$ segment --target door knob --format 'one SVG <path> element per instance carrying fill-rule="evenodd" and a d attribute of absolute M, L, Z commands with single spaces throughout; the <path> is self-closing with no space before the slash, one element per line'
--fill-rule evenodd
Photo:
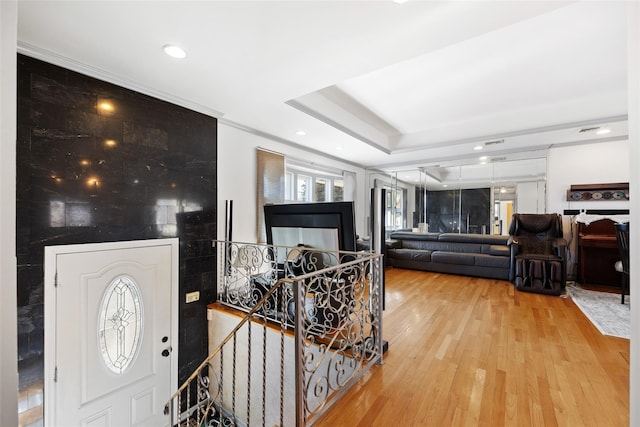
<path fill-rule="evenodd" d="M 164 349 L 161 354 L 164 357 L 168 357 L 170 354 L 172 349 L 171 348 L 171 347 Z"/>

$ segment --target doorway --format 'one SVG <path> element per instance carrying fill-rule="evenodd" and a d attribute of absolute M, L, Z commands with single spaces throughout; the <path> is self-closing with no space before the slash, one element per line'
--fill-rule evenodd
<path fill-rule="evenodd" d="M 45 425 L 66 426 L 150 426 L 169 425 L 169 419 L 163 413 L 164 406 L 177 386 L 178 290 L 178 238 L 57 246 L 45 247 Z"/>

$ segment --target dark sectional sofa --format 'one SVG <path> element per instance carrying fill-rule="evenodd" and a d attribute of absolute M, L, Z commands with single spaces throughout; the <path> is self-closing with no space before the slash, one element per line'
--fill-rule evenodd
<path fill-rule="evenodd" d="M 510 270 L 510 248 L 508 244 L 509 236 L 448 233 L 393 232 L 386 244 L 386 265 L 395 267 L 498 279 L 509 280 Z"/>

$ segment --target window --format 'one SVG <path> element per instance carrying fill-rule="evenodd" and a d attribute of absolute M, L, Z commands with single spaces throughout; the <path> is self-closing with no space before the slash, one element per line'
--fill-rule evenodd
<path fill-rule="evenodd" d="M 390 229 L 398 229 L 404 227 L 404 190 L 394 190 L 386 187 L 385 220 L 385 226 Z"/>
<path fill-rule="evenodd" d="M 323 178 L 315 178 L 314 195 L 314 201 L 321 202 L 327 201 L 327 180 Z"/>
<path fill-rule="evenodd" d="M 319 172 L 308 171 L 304 168 L 298 169 L 294 167 L 288 167 L 285 176 L 285 200 L 291 202 L 321 202 L 344 201 L 344 180 L 340 177 L 333 176 Z"/>
<path fill-rule="evenodd" d="M 311 181 L 310 176 L 301 175 L 297 175 L 296 180 L 296 196 L 295 200 L 300 201 L 306 202 L 310 201 L 310 194 L 309 189 Z"/>
<path fill-rule="evenodd" d="M 294 176 L 293 172 L 286 172 L 285 177 L 285 194 L 284 199 L 289 201 L 291 200 L 295 200 L 294 193 L 294 189 L 293 185 L 294 181 Z"/>
<path fill-rule="evenodd" d="M 333 201 L 344 201 L 344 181 L 342 180 L 334 180 L 333 183 Z"/>

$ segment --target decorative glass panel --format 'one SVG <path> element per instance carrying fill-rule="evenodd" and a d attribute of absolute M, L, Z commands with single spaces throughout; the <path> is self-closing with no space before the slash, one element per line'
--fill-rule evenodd
<path fill-rule="evenodd" d="M 125 276 L 119 276 L 113 280 L 104 293 L 99 311 L 98 330 L 101 354 L 106 366 L 114 373 L 121 374 L 132 364 L 136 357 L 141 343 L 143 326 L 142 303 L 139 287 L 131 277 Z"/>

